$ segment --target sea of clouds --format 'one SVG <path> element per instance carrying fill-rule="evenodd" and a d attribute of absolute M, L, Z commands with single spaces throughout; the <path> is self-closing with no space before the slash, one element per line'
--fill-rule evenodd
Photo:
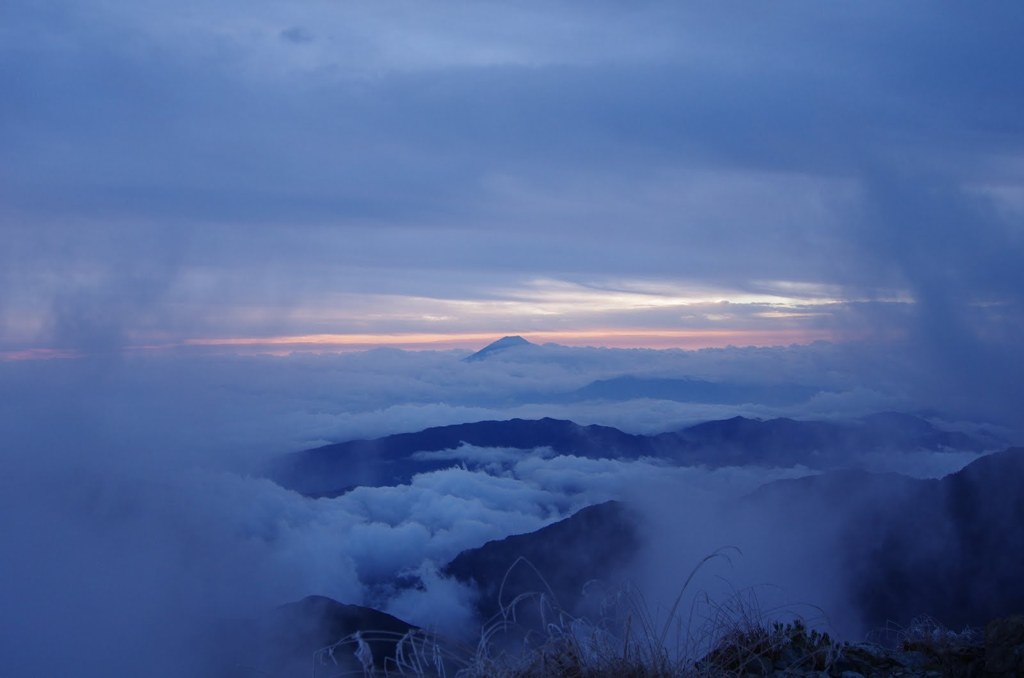
<path fill-rule="evenodd" d="M 379 350 L 351 354 L 290 356 L 138 355 L 114 361 L 34 361 L 0 364 L 0 430 L 3 434 L 0 613 L 4 664 L 12 675 L 24 675 L 48 666 L 82 675 L 204 675 L 211 651 L 208 631 L 313 593 L 380 608 L 413 622 L 468 639 L 480 628 L 472 612 L 473 590 L 437 575 L 437 569 L 461 551 L 510 534 L 530 532 L 595 502 L 623 498 L 643 507 L 661 533 L 639 568 L 652 596 L 669 596 L 689 567 L 717 548 L 751 536 L 719 519 L 727 506 L 766 481 L 808 474 L 804 468 L 669 468 L 655 460 L 626 461 L 467 446 L 448 454 L 451 468 L 417 476 L 406 486 L 357 489 L 337 498 L 309 500 L 258 475 L 262 464 L 277 455 L 321 444 L 475 420 L 550 416 L 644 432 L 672 430 L 705 419 L 735 416 L 849 417 L 912 405 L 911 395 L 882 363 L 863 361 L 864 349 L 818 344 L 802 347 L 684 351 L 578 349 L 550 346 L 474 362 L 463 362 L 464 353 Z M 801 404 L 768 407 L 755 402 L 730 405 L 644 400 L 621 402 L 552 402 L 551 396 L 622 374 L 688 377 L 720 381 L 799 383 L 817 393 Z M 826 577 L 787 576 L 764 543 L 748 552 L 732 583 L 789 584 L 788 597 L 814 604 L 837 604 Z M 924 454 L 874 463 L 928 478 L 948 473 L 973 459 L 971 455 Z M 418 587 L 395 587 L 397 576 L 418 576 Z"/>

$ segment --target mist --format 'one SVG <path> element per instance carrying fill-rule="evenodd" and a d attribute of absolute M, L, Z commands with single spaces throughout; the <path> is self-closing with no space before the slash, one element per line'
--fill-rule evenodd
<path fill-rule="evenodd" d="M 822 345 L 698 351 L 630 351 L 541 347 L 536 353 L 467 364 L 464 352 L 373 351 L 341 355 L 241 356 L 134 356 L 114 361 L 54 360 L 0 363 L 3 374 L 3 511 L 5 666 L 17 674 L 46 666 L 75 666 L 79 676 L 138 670 L 155 675 L 213 675 L 235 659 L 221 655 L 211 633 L 314 593 L 383 610 L 455 638 L 472 639 L 483 621 L 473 615 L 473 588 L 441 577 L 437 570 L 462 551 L 494 539 L 533 531 L 588 505 L 611 499 L 631 501 L 645 514 L 645 544 L 631 577 L 645 583 L 645 597 L 659 605 L 673 598 L 681 576 L 715 550 L 733 545 L 744 553 L 709 595 L 728 596 L 730 587 L 767 587 L 764 605 L 801 604 L 831 611 L 834 629 L 861 634 L 857 620 L 843 617 L 850 604 L 832 578 L 826 525 L 766 542 L 764 530 L 732 510 L 743 497 L 767 482 L 814 473 L 807 468 L 678 468 L 653 460 L 590 459 L 551 452 L 464 447 L 445 453 L 422 453 L 452 463 L 450 468 L 417 475 L 407 485 L 358 488 L 337 498 L 308 499 L 259 476 L 267 459 L 332 440 L 347 440 L 474 420 L 555 415 L 648 433 L 675 430 L 693 421 L 737 415 L 850 418 L 907 401 L 855 360 L 863 349 Z M 688 375 L 719 380 L 799 381 L 821 390 L 799 403 L 783 406 L 705 404 L 654 400 L 550 403 L 550 395 L 624 372 Z M 979 453 L 921 452 L 915 455 L 850 461 L 933 478 L 957 470 Z M 394 586 L 402 576 L 416 576 L 421 584 L 411 590 Z M 825 563 L 812 571 L 793 570 L 792 562 Z M 945 421 L 963 423 L 964 418 L 950 411 Z"/>

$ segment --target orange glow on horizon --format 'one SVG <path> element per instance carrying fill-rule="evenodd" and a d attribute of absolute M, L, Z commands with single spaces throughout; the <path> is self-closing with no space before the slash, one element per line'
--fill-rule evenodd
<path fill-rule="evenodd" d="M 521 336 L 535 343 L 553 343 L 571 346 L 592 346 L 614 348 L 680 348 L 684 349 L 717 348 L 729 346 L 766 346 L 810 343 L 819 340 L 836 340 L 834 333 L 826 330 L 683 330 L 658 329 L 609 329 L 599 330 L 518 332 Z M 273 354 L 286 354 L 288 349 L 361 350 L 376 347 L 392 347 L 410 350 L 430 350 L 464 348 L 479 348 L 502 336 L 502 332 L 469 332 L 465 333 L 320 334 L 257 337 L 194 338 L 183 342 L 188 346 L 252 348 L 266 347 Z M 518 334 L 512 330 L 506 334 Z"/>
<path fill-rule="evenodd" d="M 19 350 L 5 351 L 0 351 L 0 361 L 17 362 L 35 360 L 45 360 L 68 359 L 79 358 L 82 354 L 78 351 L 62 349 L 42 348 L 28 348 Z"/>
<path fill-rule="evenodd" d="M 828 330 L 727 330 L 707 329 L 685 330 L 659 329 L 593 329 L 570 331 L 547 330 L 534 332 L 498 331 L 493 332 L 357 334 L 315 334 L 272 336 L 191 338 L 180 342 L 128 345 L 123 350 L 131 352 L 162 352 L 186 347 L 234 350 L 240 353 L 286 356 L 294 352 L 342 353 L 388 347 L 406 350 L 447 350 L 456 349 L 477 350 L 503 336 L 517 334 L 536 344 L 551 343 L 579 347 L 695 350 L 705 348 L 723 348 L 729 346 L 751 346 L 760 347 L 811 343 L 815 341 L 840 341 L 854 337 L 840 337 Z M 85 355 L 81 351 L 40 347 L 0 351 L 0 362 L 6 362 L 79 358 Z"/>

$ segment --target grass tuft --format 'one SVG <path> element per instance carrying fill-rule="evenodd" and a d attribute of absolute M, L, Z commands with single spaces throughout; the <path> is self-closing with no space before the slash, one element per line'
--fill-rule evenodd
<path fill-rule="evenodd" d="M 770 622 L 783 611 L 762 609 L 753 590 L 734 591 L 725 601 L 714 601 L 706 594 L 695 594 L 689 606 L 684 605 L 699 571 L 715 560 L 722 559 L 729 563 L 739 549 L 725 548 L 706 556 L 688 573 L 664 620 L 657 620 L 638 588 L 629 585 L 604 596 L 598 620 L 575 616 L 559 606 L 556 594 L 531 562 L 521 556 L 508 568 L 499 589 L 499 612 L 484 625 L 475 648 L 465 648 L 422 630 L 399 634 L 356 633 L 320 650 L 314 656 L 313 678 L 351 675 L 480 678 L 707 678 L 718 676 L 769 675 L 775 670 L 830 671 L 842 647 L 798 617 L 790 623 Z M 506 599 L 509 577 L 516 568 L 529 568 L 541 583 L 537 590 Z M 388 641 L 394 644 L 394 656 L 382 661 L 372 656 L 371 644 Z M 339 654 L 353 653 L 358 662 L 338 662 Z M 592 581 L 586 588 L 597 588 Z"/>

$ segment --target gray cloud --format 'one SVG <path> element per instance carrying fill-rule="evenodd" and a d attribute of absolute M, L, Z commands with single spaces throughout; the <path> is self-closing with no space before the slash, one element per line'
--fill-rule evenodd
<path fill-rule="evenodd" d="M 441 6 L 428 13 L 398 2 L 360 9 L 311 3 L 280 7 L 195 2 L 190 15 L 149 4 L 84 13 L 68 4 L 49 12 L 21 2 L 5 7 L 4 62 L 15 66 L 0 70 L 3 230 L 16 235 L 11 257 L 29 269 L 54 269 L 69 291 L 19 272 L 4 312 L 7 327 L 21 308 L 54 310 L 37 343 L 112 341 L 127 330 L 175 336 L 229 332 L 245 308 L 264 303 L 276 322 L 248 328 L 261 334 L 289 326 L 289 307 L 331 307 L 333 294 L 389 289 L 402 295 L 426 289 L 437 299 L 484 299 L 494 277 L 520 285 L 539 277 L 581 283 L 615 277 L 711 282 L 745 291 L 768 279 L 876 288 L 896 241 L 862 249 L 862 233 L 878 232 L 881 183 L 918 181 L 939 172 L 949 191 L 1021 181 L 1008 167 L 1020 153 L 1020 97 L 1015 77 L 1024 58 L 1013 37 L 1020 10 L 1004 5 L 966 17 L 952 4 L 927 11 L 878 3 L 818 9 L 693 8 L 664 4 L 628 9 L 611 2 L 582 12 L 574 4 Z M 140 323 L 133 306 L 110 301 L 139 278 L 112 274 L 129 262 L 160 263 L 163 249 L 176 250 L 161 293 L 145 298 L 157 317 Z M 93 293 L 64 271 L 51 242 L 107 242 L 89 254 L 109 280 Z M 900 223 L 925 220 L 938 205 L 892 187 L 886 210 L 901 212 Z M 933 236 L 922 249 L 944 268 L 958 252 Z M 284 44 L 280 36 L 307 24 L 318 26 L 316 43 Z M 967 211 L 952 229 L 961 235 L 977 231 L 978 211 Z M 975 248 L 977 271 L 1001 250 Z M 957 276 L 961 287 L 987 284 L 976 276 Z M 608 323 L 640 323 L 646 318 L 627 314 Z M 354 332 L 364 317 L 332 328 Z M 903 276 L 882 275 L 888 285 L 908 284 Z M 424 328 L 421 319 L 386 326 Z M 837 306 L 835 319 L 858 317 Z"/>
<path fill-rule="evenodd" d="M 919 371 L 909 384 L 943 394 L 947 401 L 1015 420 L 1017 416 L 1008 405 L 1022 380 L 1020 344 L 1024 303 L 1021 293 L 1023 280 L 1018 263 L 1024 256 L 1024 244 L 1015 221 L 949 175 L 895 173 L 880 169 L 865 184 L 867 217 L 855 236 L 868 255 L 864 256 L 865 270 L 909 289 L 916 303 L 907 306 L 905 316 L 895 319 L 879 315 L 878 308 L 866 307 L 867 318 L 878 327 L 896 327 L 907 333 L 907 342 L 919 351 L 913 361 Z"/>
<path fill-rule="evenodd" d="M 281 39 L 291 43 L 300 44 L 311 43 L 314 39 L 313 33 L 300 26 L 294 26 L 289 28 L 285 29 L 280 32 Z"/>

